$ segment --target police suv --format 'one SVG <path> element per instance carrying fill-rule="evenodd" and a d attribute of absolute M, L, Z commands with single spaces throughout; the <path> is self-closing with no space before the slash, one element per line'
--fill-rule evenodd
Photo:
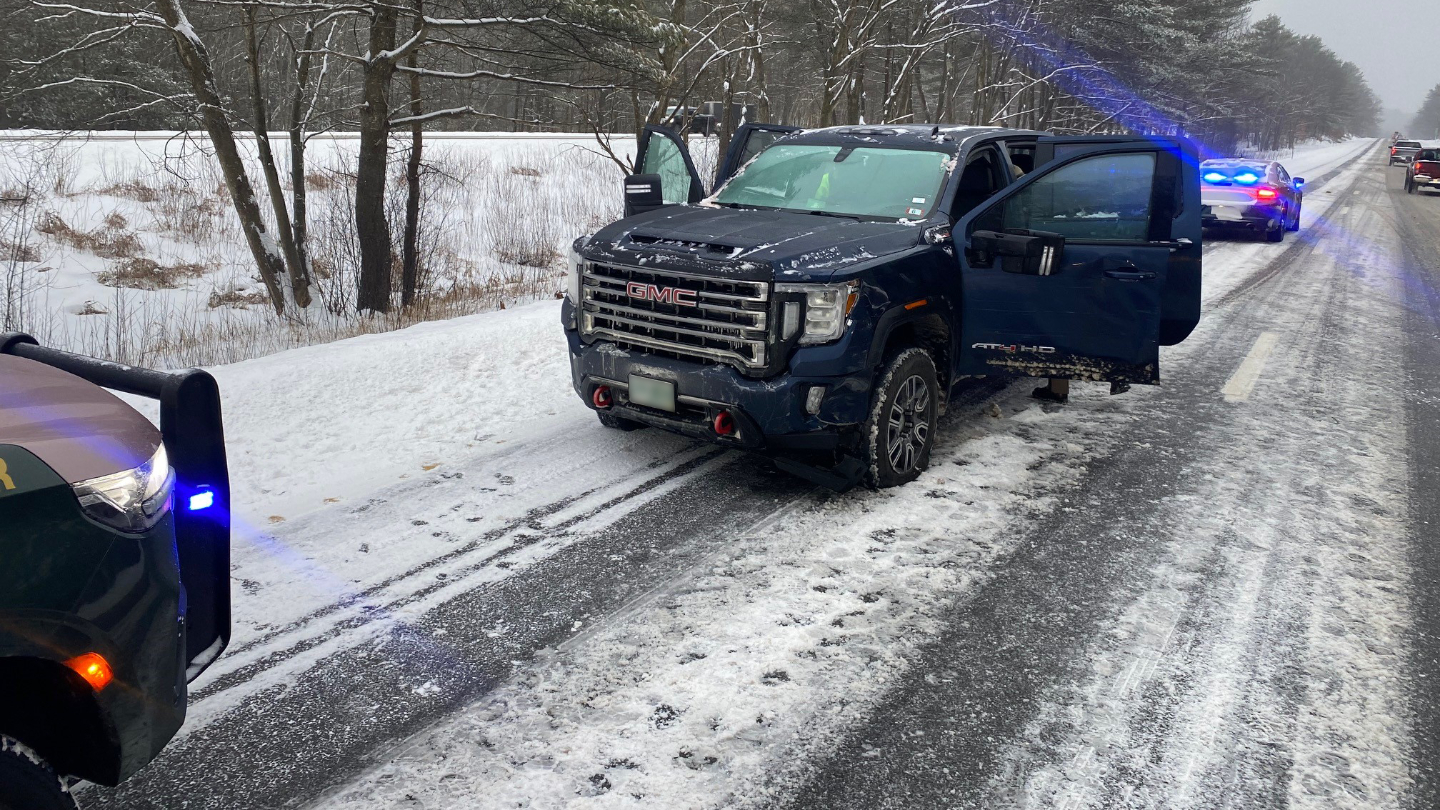
<path fill-rule="evenodd" d="M 69 785 L 75 778 L 113 787 L 152 761 L 180 728 L 187 709 L 187 685 L 222 654 L 230 635 L 228 474 L 218 389 L 210 375 L 200 370 L 170 373 L 128 367 L 43 347 L 24 334 L 0 334 L 0 810 L 75 810 Z M 160 429 L 106 388 L 160 401 Z"/>
<path fill-rule="evenodd" d="M 708 191 L 682 138 L 662 127 L 647 127 L 639 142 L 635 174 L 625 179 L 627 217 L 575 242 L 562 315 L 571 353 L 572 385 L 607 427 L 651 426 L 771 455 L 782 467 L 838 489 L 863 481 L 882 487 L 909 482 L 927 466 L 938 418 L 957 383 L 969 377 L 1002 375 L 1109 381 L 1113 392 L 1160 381 L 1159 346 L 1183 342 L 1200 319 L 1201 205 L 1196 148 L 1182 138 L 1127 136 L 1058 137 L 1035 131 L 922 125 L 856 126 L 809 130 L 750 123 L 737 131 Z"/>

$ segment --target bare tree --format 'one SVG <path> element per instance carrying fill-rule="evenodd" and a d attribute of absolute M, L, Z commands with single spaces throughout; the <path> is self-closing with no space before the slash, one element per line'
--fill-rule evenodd
<path fill-rule="evenodd" d="M 268 233 L 245 166 L 236 144 L 223 99 L 216 84 L 214 71 L 208 51 L 188 19 L 179 0 L 158 0 L 159 18 L 172 35 L 178 55 L 188 77 L 201 119 L 208 134 L 246 240 L 277 314 L 283 313 L 285 301 L 281 280 L 285 274 L 285 261 Z"/>
<path fill-rule="evenodd" d="M 257 154 L 267 185 L 280 246 L 284 255 L 291 283 L 290 289 L 294 302 L 301 308 L 308 307 L 311 301 L 308 282 L 308 273 L 296 243 L 291 220 L 273 153 L 269 133 L 267 103 L 261 76 L 261 62 L 256 20 L 256 9 L 253 5 L 244 9 L 246 58 L 249 68 L 253 129 L 257 150 Z"/>

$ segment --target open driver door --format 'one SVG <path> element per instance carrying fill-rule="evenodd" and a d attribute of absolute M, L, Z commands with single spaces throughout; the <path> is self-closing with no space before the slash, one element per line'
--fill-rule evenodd
<path fill-rule="evenodd" d="M 1200 308 L 1201 244 L 1198 157 L 1193 143 L 1177 137 L 1041 137 L 1037 152 L 1037 169 L 961 219 L 954 228 L 962 290 L 960 374 L 980 375 L 1006 373 L 1027 376 L 1148 384 L 1159 382 L 1159 346 L 1182 342 L 1198 323 Z"/>

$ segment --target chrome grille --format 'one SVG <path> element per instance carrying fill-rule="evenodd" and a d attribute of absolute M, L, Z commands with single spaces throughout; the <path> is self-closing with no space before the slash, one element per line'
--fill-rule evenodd
<path fill-rule="evenodd" d="M 625 347 L 695 359 L 733 364 L 743 369 L 763 369 L 768 363 L 769 312 L 770 286 L 768 282 L 739 280 L 618 265 L 587 264 L 583 274 L 582 309 L 582 329 L 585 334 L 610 338 Z M 666 291 L 681 291 L 684 300 L 678 303 Z M 656 291 L 660 294 L 631 295 L 636 291 Z"/>

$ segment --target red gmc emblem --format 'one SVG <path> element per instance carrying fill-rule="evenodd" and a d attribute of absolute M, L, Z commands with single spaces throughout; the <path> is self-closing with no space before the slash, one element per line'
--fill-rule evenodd
<path fill-rule="evenodd" d="M 672 287 L 658 287 L 654 285 L 633 281 L 627 283 L 626 289 L 628 297 L 665 303 L 693 307 L 698 305 L 696 291 Z"/>

